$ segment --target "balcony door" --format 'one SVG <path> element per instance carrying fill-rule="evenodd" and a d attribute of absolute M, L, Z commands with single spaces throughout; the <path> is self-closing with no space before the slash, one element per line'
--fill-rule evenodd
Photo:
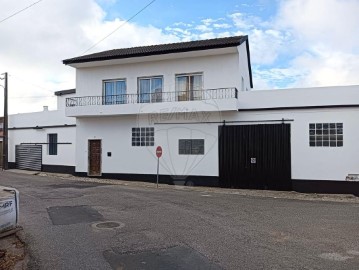
<path fill-rule="evenodd" d="M 114 80 L 104 81 L 104 91 L 103 89 L 104 95 L 104 103 L 105 105 L 116 104 L 123 104 L 127 103 L 126 92 L 126 80 L 122 79 L 120 80 Z"/>
<path fill-rule="evenodd" d="M 203 82 L 203 76 L 200 72 L 196 74 L 190 74 L 176 75 L 176 100 L 179 101 L 197 100 L 201 100 L 202 98 Z"/>
<path fill-rule="evenodd" d="M 138 86 L 139 102 L 142 103 L 147 103 L 162 102 L 163 79 L 163 78 L 164 77 L 147 77 L 143 78 L 139 78 L 138 81 Z"/>

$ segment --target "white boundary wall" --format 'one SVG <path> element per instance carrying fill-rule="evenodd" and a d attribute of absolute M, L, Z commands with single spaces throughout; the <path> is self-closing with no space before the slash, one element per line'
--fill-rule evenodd
<path fill-rule="evenodd" d="M 8 139 L 9 148 L 8 152 L 9 156 L 8 162 L 15 162 L 15 146 L 24 143 L 48 143 L 48 133 L 58 133 L 58 142 L 61 143 L 65 142 L 70 144 L 58 144 L 58 155 L 48 155 L 48 145 L 43 144 L 42 149 L 42 163 L 46 165 L 56 165 L 75 166 L 75 147 L 76 127 L 51 127 L 39 129 L 33 129 L 37 126 L 53 126 L 74 125 L 77 121 L 73 118 L 65 117 L 64 105 L 61 110 L 35 112 L 31 113 L 26 113 L 11 115 L 9 117 L 9 128 L 19 128 L 17 129 L 9 129 L 9 141 Z M 63 95 L 65 96 L 58 97 L 59 101 L 64 102 L 66 97 L 70 97 L 74 95 Z M 21 129 L 25 127 L 29 127 L 29 129 Z"/>

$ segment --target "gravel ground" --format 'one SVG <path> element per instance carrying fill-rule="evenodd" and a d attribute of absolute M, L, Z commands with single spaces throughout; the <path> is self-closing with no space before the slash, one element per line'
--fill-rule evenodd
<path fill-rule="evenodd" d="M 23 241 L 21 236 L 21 232 L 18 232 L 5 237 L 0 238 L 0 270 L 21 270 L 26 268 L 28 261 L 28 257 L 26 256 L 26 252 L 25 245 Z"/>

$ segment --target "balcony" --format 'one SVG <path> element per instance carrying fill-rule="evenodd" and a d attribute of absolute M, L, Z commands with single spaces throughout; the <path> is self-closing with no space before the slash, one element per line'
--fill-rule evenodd
<path fill-rule="evenodd" d="M 219 88 L 212 89 L 170 92 L 160 92 L 136 94 L 109 95 L 105 96 L 94 96 L 74 97 L 66 99 L 66 116 L 80 117 L 85 116 L 116 115 L 150 113 L 163 113 L 201 111 L 222 111 L 237 110 L 238 90 L 235 88 Z"/>

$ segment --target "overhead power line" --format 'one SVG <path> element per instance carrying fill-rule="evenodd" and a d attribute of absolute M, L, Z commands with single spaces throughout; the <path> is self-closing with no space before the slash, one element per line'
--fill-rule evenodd
<path fill-rule="evenodd" d="M 39 0 L 26 7 L 22 9 L 17 11 L 9 16 L 4 18 L 5 19 L 0 20 L 0 24 L 1 23 L 11 18 L 24 11 L 41 2 L 42 1 L 44 0 Z"/>
<path fill-rule="evenodd" d="M 83 54 L 84 54 L 89 51 L 95 47 L 100 43 L 106 39 L 117 31 L 122 27 L 132 20 L 141 13 L 147 8 L 155 2 L 157 0 L 152 0 L 145 6 L 115 29 L 107 35 L 94 44 L 89 48 L 82 53 Z M 20 10 L 13 14 L 1 20 L 0 23 L 20 13 L 33 6 L 44 0 L 40 0 L 32 4 L 21 10 Z M 23 97 L 8 97 L 11 99 L 22 99 L 41 98 L 53 98 L 56 96 L 25 96 Z M 38 88 L 40 88 L 46 90 L 51 91 L 40 86 L 27 82 L 24 80 L 19 78 L 18 76 L 10 75 L 18 79 L 19 80 L 32 85 Z"/>
<path fill-rule="evenodd" d="M 54 98 L 57 96 L 27 96 L 19 97 L 21 96 L 17 96 L 13 97 L 8 97 L 11 99 L 29 99 L 44 98 Z"/>
<path fill-rule="evenodd" d="M 52 92 L 52 91 L 48 89 L 33 83 L 23 79 L 16 75 L 13 75 L 12 73 L 8 75 L 10 76 L 8 77 L 11 77 L 17 80 L 27 84 L 31 85 L 40 89 L 46 90 L 47 91 Z"/>
<path fill-rule="evenodd" d="M 86 53 L 95 47 L 100 43 L 106 39 L 117 31 L 122 27 L 132 20 L 138 15 L 155 2 L 157 0 L 153 0 L 150 2 L 135 14 L 128 19 L 119 26 L 116 28 L 111 32 L 107 35 L 94 44 L 89 48 L 82 53 L 82 55 Z"/>

